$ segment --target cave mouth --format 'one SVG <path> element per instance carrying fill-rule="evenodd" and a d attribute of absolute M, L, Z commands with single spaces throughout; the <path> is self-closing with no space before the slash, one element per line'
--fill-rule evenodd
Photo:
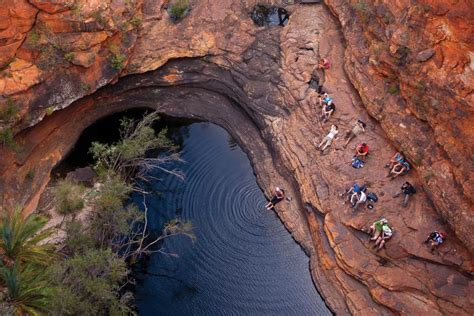
<path fill-rule="evenodd" d="M 109 144 L 119 141 L 120 135 L 120 123 L 123 118 L 129 118 L 135 120 L 139 120 L 147 114 L 154 111 L 149 108 L 144 107 L 142 108 L 132 108 L 127 110 L 114 113 L 99 119 L 83 130 L 80 136 L 65 158 L 52 170 L 51 174 L 53 179 L 66 177 L 67 173 L 76 169 L 93 165 L 94 162 L 89 150 L 93 142 L 99 142 Z M 168 132 L 168 137 L 180 148 L 182 144 L 182 137 L 180 137 L 179 129 L 182 127 L 198 121 L 193 119 L 168 116 L 164 114 L 160 114 L 160 119 L 154 122 L 152 127 L 157 132 L 167 127 Z"/>
<path fill-rule="evenodd" d="M 185 162 L 170 167 L 178 167 L 184 171 L 186 178 L 184 182 L 169 174 L 153 174 L 153 178 L 160 179 L 147 184 L 147 188 L 161 193 L 147 198 L 150 229 L 157 231 L 170 219 L 177 218 L 193 222 L 197 238 L 195 244 L 182 237 L 166 241 L 166 251 L 176 253 L 178 257 L 162 255 L 158 253 L 147 260 L 146 269 L 133 272 L 138 281 L 135 291 L 136 301 L 140 314 L 153 314 L 156 310 L 164 311 L 168 314 L 214 314 L 224 310 L 239 314 L 283 312 L 287 313 L 331 315 L 315 287 L 309 269 L 309 258 L 291 236 L 275 213 L 264 209 L 266 200 L 258 184 L 248 157 L 229 133 L 218 125 L 198 120 L 161 115 L 160 119 L 152 126 L 158 131 L 167 127 L 169 136 L 179 147 Z M 146 108 L 134 108 L 103 117 L 84 129 L 76 143 L 67 156 L 52 172 L 56 177 L 63 177 L 69 171 L 92 164 L 92 157 L 87 153 L 93 141 L 111 143 L 118 140 L 120 121 L 123 117 L 139 119 L 153 110 Z M 138 206 L 142 206 L 143 196 L 132 195 L 131 201 Z"/>

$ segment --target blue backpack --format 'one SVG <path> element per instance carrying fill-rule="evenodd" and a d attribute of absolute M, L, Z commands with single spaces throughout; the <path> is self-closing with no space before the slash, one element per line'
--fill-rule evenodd
<path fill-rule="evenodd" d="M 364 163 L 361 159 L 357 158 L 353 158 L 352 161 L 352 167 L 358 169 L 364 167 Z"/>

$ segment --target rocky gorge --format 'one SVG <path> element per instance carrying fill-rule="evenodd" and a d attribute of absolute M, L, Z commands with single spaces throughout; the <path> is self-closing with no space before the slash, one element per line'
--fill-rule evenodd
<path fill-rule="evenodd" d="M 473 226 L 473 124 L 473 4 L 468 1 L 368 1 L 326 0 L 326 6 L 315 4 L 296 4 L 291 1 L 189 1 L 189 14 L 176 23 L 169 18 L 168 1 L 25 1 L 5 1 L 0 14 L 0 81 L 3 146 L 0 150 L 0 189 L 3 207 L 17 203 L 33 211 L 55 165 L 65 157 L 85 128 L 100 118 L 129 108 L 140 107 L 152 108 L 169 115 L 211 121 L 227 129 L 249 156 L 261 187 L 270 197 L 274 184 L 283 185 L 293 199 L 275 209 L 287 228 L 311 258 L 310 270 L 315 284 L 329 307 L 337 314 L 469 314 L 473 306 L 472 252 L 474 245 L 470 232 Z M 343 149 L 341 140 L 336 140 L 328 154 L 322 156 L 315 147 L 331 126 L 320 122 L 317 95 L 307 84 L 321 56 L 331 60 L 331 67 L 324 75 L 324 88 L 333 96 L 338 109 L 331 120 L 343 131 L 348 131 L 357 118 L 368 120 L 367 134 L 361 136 L 371 145 L 371 155 L 364 169 L 355 170 L 349 164 L 353 148 Z M 401 187 L 402 179 L 388 180 L 383 166 L 396 150 L 403 150 L 415 169 L 404 177 L 417 186 L 419 192 L 407 208 L 391 197 Z M 374 210 L 363 209 L 353 213 L 338 195 L 354 181 L 364 182 L 381 197 Z M 255 4 L 279 5 L 291 14 L 286 27 L 257 27 L 249 17 Z M 362 229 L 381 216 L 388 218 L 395 228 L 395 235 L 384 250 L 376 253 Z M 439 254 L 433 254 L 421 243 L 434 228 L 449 231 L 449 238 Z M 9 147 L 9 134 L 16 136 Z"/>

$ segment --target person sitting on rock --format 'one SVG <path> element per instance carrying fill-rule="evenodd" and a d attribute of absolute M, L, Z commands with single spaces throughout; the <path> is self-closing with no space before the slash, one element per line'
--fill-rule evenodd
<path fill-rule="evenodd" d="M 369 152 L 369 148 L 367 144 L 366 143 L 362 143 L 357 145 L 356 150 L 354 157 L 354 158 L 358 158 L 364 161 L 367 156 Z"/>
<path fill-rule="evenodd" d="M 390 169 L 390 170 L 393 169 L 394 166 L 399 163 L 403 163 L 405 160 L 404 156 L 402 153 L 398 152 L 391 158 L 389 163 L 384 166 Z"/>
<path fill-rule="evenodd" d="M 388 223 L 388 221 L 384 218 L 374 222 L 369 228 L 369 233 L 372 237 L 369 239 L 372 241 L 374 241 L 378 239 L 382 231 L 382 227 L 383 225 Z"/>
<path fill-rule="evenodd" d="M 431 232 L 427 239 L 422 243 L 426 243 L 425 244 L 429 242 L 430 244 L 430 251 L 432 252 L 436 249 L 443 243 L 447 236 L 448 235 L 444 232 L 433 231 L 435 232 Z"/>
<path fill-rule="evenodd" d="M 390 170 L 388 175 L 386 176 L 392 179 L 393 179 L 408 172 L 411 168 L 410 164 L 406 161 L 402 162 L 404 163 L 398 163 L 394 165 L 394 167 Z"/>
<path fill-rule="evenodd" d="M 285 193 L 283 189 L 278 187 L 276 187 L 275 192 L 275 194 L 271 200 L 267 203 L 266 208 L 269 209 L 273 209 L 276 204 L 282 201 L 285 197 Z"/>
<path fill-rule="evenodd" d="M 317 147 L 319 149 L 323 152 L 326 148 L 330 146 L 333 140 L 338 133 L 338 129 L 337 125 L 332 125 L 329 133 L 328 134 L 321 142 Z M 321 147 L 322 145 L 323 147 Z M 324 143 L 324 146 L 323 145 Z"/>
<path fill-rule="evenodd" d="M 360 190 L 360 192 L 354 192 L 351 197 L 350 200 L 352 207 L 354 210 L 355 211 L 358 207 L 361 204 L 365 203 L 367 199 L 367 197 L 364 191 Z"/>
<path fill-rule="evenodd" d="M 404 200 L 402 203 L 403 206 L 406 207 L 410 196 L 416 193 L 416 190 L 412 184 L 407 181 L 407 182 L 404 183 L 401 188 L 401 191 L 397 193 L 393 196 L 395 198 L 399 196 L 403 193 L 404 195 Z"/>
<path fill-rule="evenodd" d="M 375 242 L 375 246 L 379 245 L 378 250 L 379 248 L 379 250 L 383 248 L 387 240 L 391 238 L 393 234 L 391 227 L 387 224 L 389 223 L 384 223 L 382 226 L 382 231 L 378 238 L 377 238 Z"/>
<path fill-rule="evenodd" d="M 332 104 L 333 100 L 328 94 L 328 93 L 325 92 L 325 93 L 319 96 L 319 104 L 322 108 L 325 105 Z"/>
<path fill-rule="evenodd" d="M 319 61 L 318 65 L 318 69 L 321 69 L 326 70 L 330 68 L 330 63 L 328 59 L 326 58 L 321 58 Z"/>
<path fill-rule="evenodd" d="M 354 138 L 355 138 L 362 133 L 365 132 L 366 123 L 359 119 L 355 124 L 351 131 L 349 131 L 346 135 L 347 140 L 345 144 L 344 143 L 344 147 L 346 147 L 350 141 Z"/>
<path fill-rule="evenodd" d="M 327 122 L 332 114 L 335 110 L 335 105 L 330 97 L 329 99 L 326 103 L 326 101 L 323 101 L 322 110 L 322 114 L 321 119 L 324 121 L 322 122 Z"/>

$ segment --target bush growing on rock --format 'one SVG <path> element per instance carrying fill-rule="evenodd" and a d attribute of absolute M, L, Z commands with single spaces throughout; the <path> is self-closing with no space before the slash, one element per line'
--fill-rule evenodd
<path fill-rule="evenodd" d="M 84 192 L 84 187 L 80 185 L 74 183 L 68 180 L 61 180 L 55 187 L 53 191 L 55 199 L 56 209 L 59 214 L 64 215 L 68 215 L 73 214 L 82 209 L 84 206 L 83 196 Z"/>
<path fill-rule="evenodd" d="M 175 0 L 170 6 L 168 11 L 171 18 L 174 22 L 176 22 L 183 18 L 188 11 L 189 9 L 189 0 Z"/>

